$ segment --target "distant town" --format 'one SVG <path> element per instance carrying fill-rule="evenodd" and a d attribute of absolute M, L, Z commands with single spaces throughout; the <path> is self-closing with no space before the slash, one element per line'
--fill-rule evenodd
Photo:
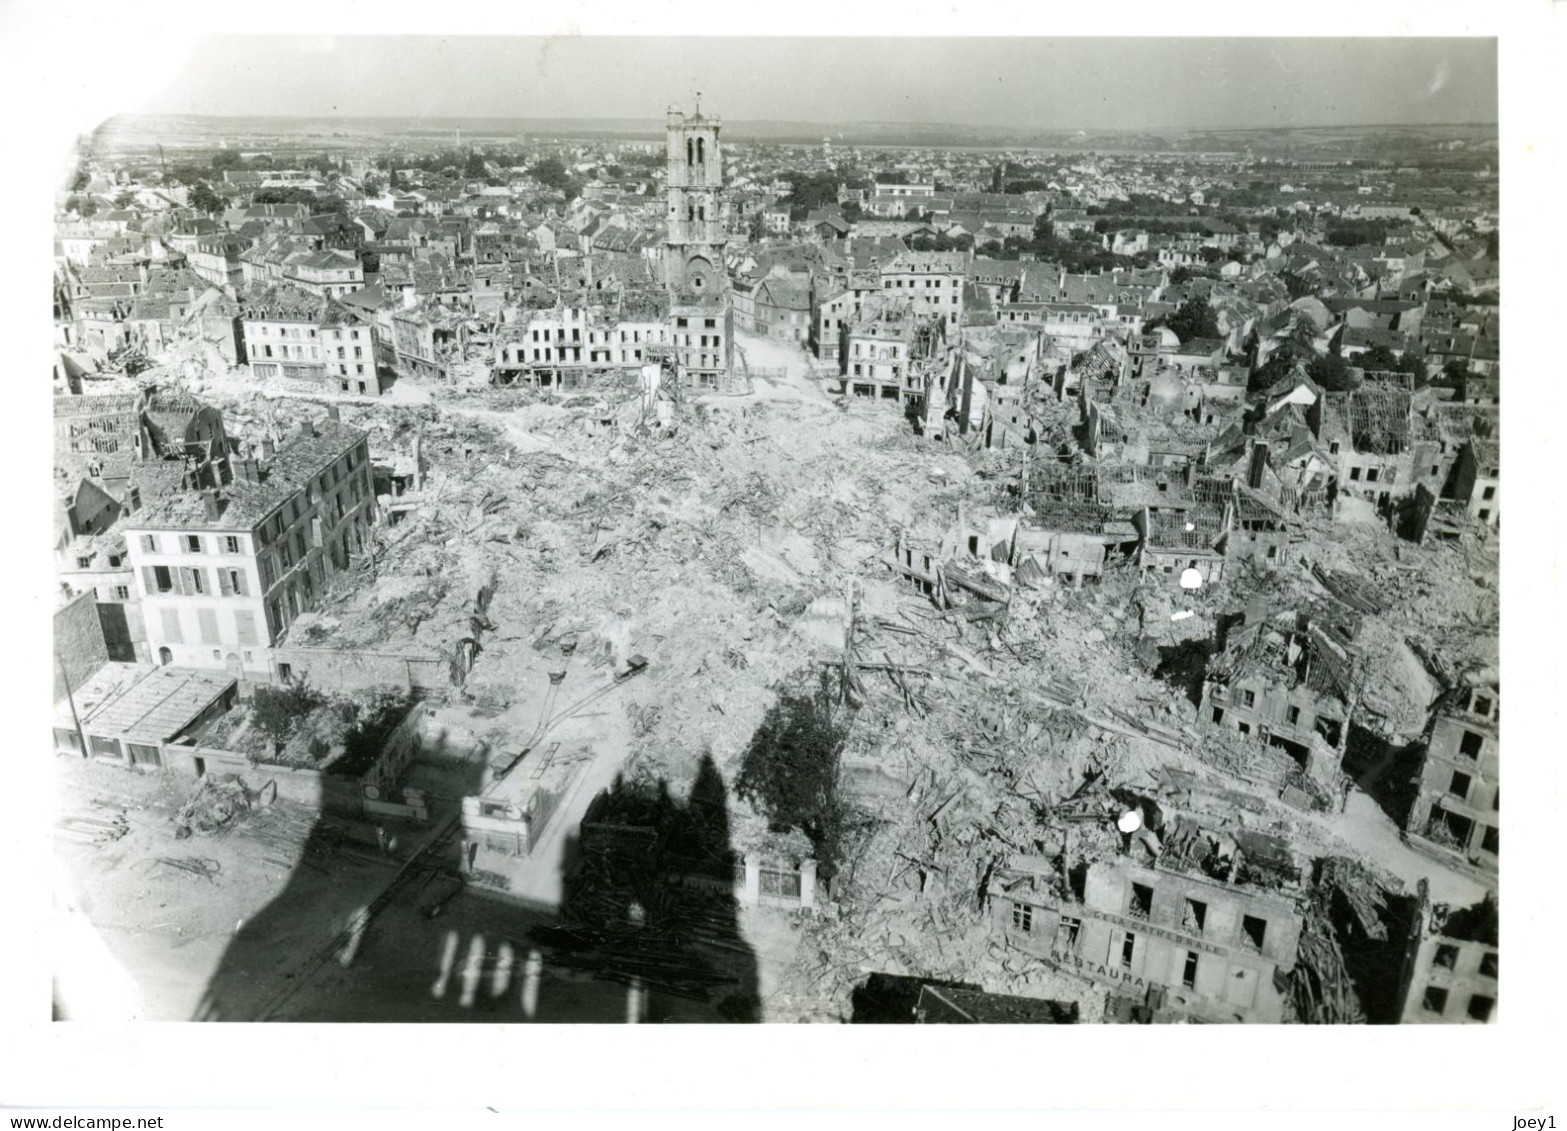
<path fill-rule="evenodd" d="M 952 127 L 724 125 L 721 107 L 696 94 L 648 122 L 407 123 L 350 119 L 119 118 L 82 139 L 54 215 L 54 737 L 61 930 L 108 956 L 89 970 L 62 947 L 55 1014 L 154 1021 L 1490 1024 L 1498 1019 L 1500 353 L 1497 143 L 1489 126 L 1047 134 Z"/>

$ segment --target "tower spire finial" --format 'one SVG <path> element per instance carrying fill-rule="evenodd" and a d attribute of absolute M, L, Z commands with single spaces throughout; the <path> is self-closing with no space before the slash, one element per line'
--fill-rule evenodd
<path fill-rule="evenodd" d="M 700 117 L 700 100 L 702 96 L 702 92 L 698 89 L 695 93 L 695 105 L 694 116 Z"/>

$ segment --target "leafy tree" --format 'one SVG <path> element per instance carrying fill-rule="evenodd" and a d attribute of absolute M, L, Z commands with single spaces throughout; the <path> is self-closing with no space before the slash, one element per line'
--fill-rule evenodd
<path fill-rule="evenodd" d="M 220 150 L 211 158 L 210 165 L 212 170 L 220 172 L 225 169 L 234 169 L 244 164 L 243 158 L 239 152 L 234 150 Z"/>
<path fill-rule="evenodd" d="M 362 182 L 362 188 L 366 195 L 372 197 L 380 196 L 385 190 L 386 186 L 385 179 L 374 173 L 367 173 Z"/>
<path fill-rule="evenodd" d="M 314 193 L 308 189 L 286 187 L 263 189 L 255 193 L 252 199 L 255 204 L 302 204 L 308 206 L 314 205 L 317 199 Z"/>
<path fill-rule="evenodd" d="M 1194 297 L 1188 299 L 1162 323 L 1175 333 L 1182 343 L 1201 338 L 1216 338 L 1221 336 L 1215 313 L 1205 299 Z M 1157 319 L 1151 325 L 1159 323 Z"/>
<path fill-rule="evenodd" d="M 191 189 L 187 198 L 190 206 L 202 213 L 212 215 L 222 210 L 223 206 L 223 201 L 206 182 L 200 182 Z"/>
<path fill-rule="evenodd" d="M 1215 247 L 1204 246 L 1199 249 L 1199 255 L 1205 264 L 1216 264 L 1228 258 L 1226 252 L 1222 249 Z"/>
<path fill-rule="evenodd" d="M 835 173 L 801 174 L 791 173 L 785 175 L 791 186 L 790 192 L 784 197 L 784 202 L 789 206 L 792 221 L 805 220 L 810 210 L 836 205 L 837 197 L 841 182 Z"/>
<path fill-rule="evenodd" d="M 325 696 L 302 682 L 291 682 L 280 686 L 260 686 L 253 693 L 251 707 L 251 721 L 256 728 L 275 743 L 286 743 L 305 718 L 326 702 Z"/>
<path fill-rule="evenodd" d="M 1340 220 L 1328 227 L 1324 237 L 1324 244 L 1335 246 L 1382 245 L 1391 227 L 1387 222 L 1378 220 Z"/>
<path fill-rule="evenodd" d="M 71 192 L 79 192 L 86 188 L 90 181 L 90 177 L 86 170 L 79 168 L 71 183 Z"/>
<path fill-rule="evenodd" d="M 571 180 L 562 162 L 556 158 L 547 158 L 536 163 L 529 171 L 532 176 L 547 187 L 563 192 Z"/>
<path fill-rule="evenodd" d="M 481 178 L 485 176 L 487 163 L 483 155 L 474 150 L 467 155 L 463 168 L 465 175 L 469 178 Z"/>
<path fill-rule="evenodd" d="M 182 161 L 171 166 L 165 171 L 165 179 L 172 182 L 191 186 L 204 181 L 210 177 L 211 171 L 194 164 Z"/>
<path fill-rule="evenodd" d="M 1347 363 L 1337 354 L 1326 354 L 1314 358 L 1307 366 L 1308 376 L 1325 390 L 1335 392 L 1350 391 L 1357 387 L 1360 381 L 1351 371 Z"/>
<path fill-rule="evenodd" d="M 840 861 L 846 812 L 839 794 L 839 766 L 849 729 L 847 719 L 839 716 L 825 678 L 814 689 L 801 682 L 783 690 L 776 705 L 767 713 L 742 756 L 741 769 L 734 782 L 735 794 L 756 804 L 776 831 L 801 830 L 811 842 L 823 869 L 831 872 Z"/>

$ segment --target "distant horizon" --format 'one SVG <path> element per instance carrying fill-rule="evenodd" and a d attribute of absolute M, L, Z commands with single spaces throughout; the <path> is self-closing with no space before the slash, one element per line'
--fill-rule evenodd
<path fill-rule="evenodd" d="M 1299 123 L 1280 125 L 1162 126 L 1083 127 L 1079 126 L 1008 126 L 967 121 L 929 121 L 890 119 L 732 118 L 719 114 L 713 115 L 726 124 L 899 126 L 929 129 L 1005 130 L 1015 132 L 1058 133 L 1209 133 L 1343 129 L 1358 130 L 1397 128 L 1441 129 L 1499 127 L 1499 120 L 1445 121 L 1392 121 L 1353 123 Z M 646 122 L 662 130 L 662 116 L 572 115 L 546 117 L 515 115 L 467 115 L 413 116 L 401 114 L 283 113 L 254 112 L 219 114 L 167 111 L 129 111 L 111 115 L 104 124 L 119 118 L 178 118 L 229 121 L 253 119 L 426 122 L 495 121 L 507 122 Z"/>
<path fill-rule="evenodd" d="M 1498 46 L 1494 38 L 1373 37 L 1197 38 L 1123 37 L 774 37 L 219 35 L 193 39 L 184 58 L 170 58 L 156 89 L 124 112 L 154 116 L 449 120 L 655 120 L 666 105 L 701 104 L 730 122 L 862 123 L 928 128 L 1003 129 L 1015 132 L 1147 132 L 1497 124 Z"/>

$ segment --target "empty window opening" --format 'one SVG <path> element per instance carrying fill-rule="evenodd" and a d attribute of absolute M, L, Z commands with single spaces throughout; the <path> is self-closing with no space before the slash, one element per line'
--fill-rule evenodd
<path fill-rule="evenodd" d="M 1186 898 L 1183 922 L 1183 928 L 1201 934 L 1205 928 L 1207 906 L 1205 902 Z"/>
<path fill-rule="evenodd" d="M 1061 937 L 1068 950 L 1075 951 L 1081 932 L 1081 919 L 1073 917 L 1063 916 L 1061 920 Z"/>
<path fill-rule="evenodd" d="M 1494 826 L 1487 826 L 1482 836 L 1481 849 L 1494 855 L 1499 855 L 1499 829 Z"/>
<path fill-rule="evenodd" d="M 1482 956 L 1479 968 L 1480 975 L 1492 978 L 1498 977 L 1499 957 L 1497 952 L 1489 952 Z"/>
<path fill-rule="evenodd" d="M 1423 1008 L 1427 1011 L 1441 1014 L 1445 1012 L 1448 998 L 1448 991 L 1444 988 L 1433 986 L 1426 986 L 1423 997 Z"/>
<path fill-rule="evenodd" d="M 1187 951 L 1182 976 L 1182 985 L 1188 988 L 1195 988 L 1199 958 L 1198 952 Z"/>
<path fill-rule="evenodd" d="M 1463 799 L 1467 800 L 1472 780 L 1468 774 L 1454 771 L 1449 786 L 1449 793 Z"/>
<path fill-rule="evenodd" d="M 1128 914 L 1134 918 L 1147 919 L 1151 912 L 1153 889 L 1149 886 L 1133 882 L 1131 889 L 1131 898 Z"/>
<path fill-rule="evenodd" d="M 1265 941 L 1267 924 L 1265 920 L 1251 915 L 1243 915 L 1242 922 L 1243 945 L 1258 951 L 1262 949 Z"/>
<path fill-rule="evenodd" d="M 1125 932 L 1123 940 L 1120 963 L 1123 968 L 1131 968 L 1133 959 L 1135 936 L 1132 932 Z"/>
<path fill-rule="evenodd" d="M 1488 1021 L 1494 1007 L 1495 1001 L 1491 997 L 1477 994 L 1470 997 L 1468 1005 L 1468 1014 L 1471 1019 L 1483 1022 Z"/>
<path fill-rule="evenodd" d="M 1459 752 L 1466 757 L 1477 760 L 1483 748 L 1483 736 L 1475 732 L 1465 731 L 1459 745 Z"/>
<path fill-rule="evenodd" d="M 1459 951 L 1456 946 L 1444 944 L 1438 944 L 1433 960 L 1433 966 L 1440 967 L 1450 970 L 1456 969 Z"/>

